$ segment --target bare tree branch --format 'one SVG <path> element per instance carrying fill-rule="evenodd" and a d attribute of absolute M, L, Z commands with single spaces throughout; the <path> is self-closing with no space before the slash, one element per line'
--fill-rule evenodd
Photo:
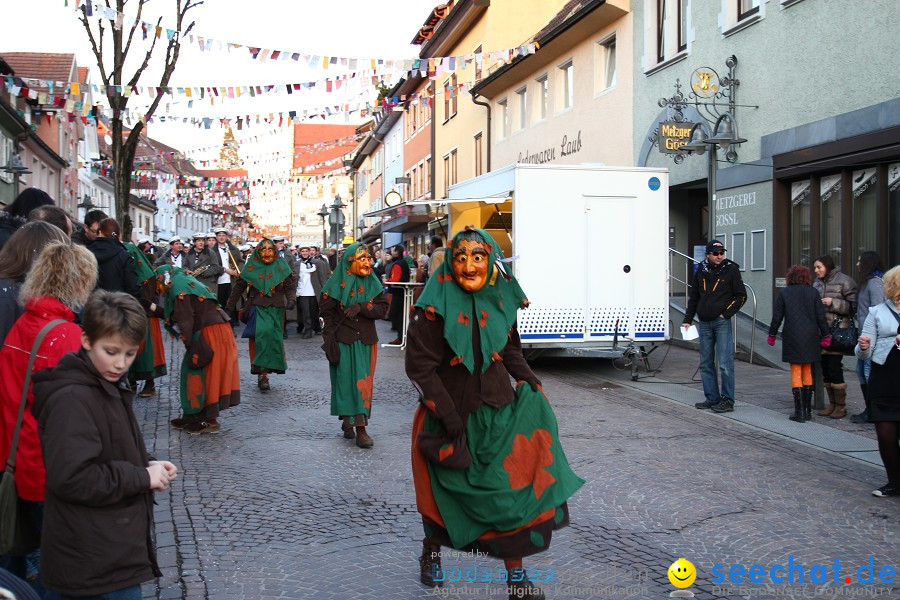
<path fill-rule="evenodd" d="M 99 66 L 101 77 L 105 85 L 108 85 L 108 79 L 102 57 L 102 25 L 100 26 L 99 45 L 94 36 L 93 32 L 87 19 L 86 10 L 86 5 L 81 6 L 82 16 L 80 19 L 88 35 L 92 50 Z"/>
<path fill-rule="evenodd" d="M 136 86 L 142 74 L 149 64 L 155 46 L 158 39 L 154 29 L 153 36 L 153 40 L 150 47 L 145 54 L 142 64 L 138 67 L 129 81 L 128 87 Z M 160 17 L 157 22 L 156 28 L 160 26 L 163 19 Z M 168 43 L 171 45 L 171 41 Z"/>

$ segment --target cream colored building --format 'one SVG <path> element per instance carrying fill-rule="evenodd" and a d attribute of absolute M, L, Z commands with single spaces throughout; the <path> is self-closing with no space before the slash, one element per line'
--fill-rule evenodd
<path fill-rule="evenodd" d="M 601 163 L 627 167 L 633 164 L 633 118 L 632 19 L 628 0 L 584 0 L 576 3 L 571 2 L 534 37 L 541 47 L 537 53 L 520 57 L 496 69 L 473 88 L 472 93 L 489 99 L 491 104 L 491 143 L 487 160 L 492 170 L 512 163 L 553 164 Z"/>
<path fill-rule="evenodd" d="M 491 66 L 489 58 L 481 60 L 460 60 L 455 69 L 437 73 L 433 109 L 434 137 L 432 159 L 434 173 L 433 182 L 436 197 L 446 197 L 446 190 L 450 185 L 476 176 L 486 171 L 487 127 L 487 108 L 475 104 L 469 94 L 460 90 L 461 86 L 470 87 L 486 75 Z M 560 11 L 565 2 L 557 0 L 462 0 L 457 2 L 436 27 L 429 40 L 418 36 L 414 42 L 423 45 L 419 58 L 474 56 L 516 48 L 526 43 Z"/>

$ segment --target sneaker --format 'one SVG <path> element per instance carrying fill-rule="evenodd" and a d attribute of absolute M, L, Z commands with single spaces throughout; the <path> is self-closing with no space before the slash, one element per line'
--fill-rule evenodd
<path fill-rule="evenodd" d="M 734 409 L 734 405 L 733 401 L 727 398 L 723 397 L 720 402 L 711 407 L 712 412 L 717 413 L 721 413 L 732 412 Z"/>
<path fill-rule="evenodd" d="M 220 429 L 218 422 L 211 422 L 202 421 L 198 422 L 194 422 L 187 425 L 182 429 L 193 435 L 198 435 L 204 433 L 218 433 Z"/>
<path fill-rule="evenodd" d="M 880 497 L 891 497 L 900 496 L 900 489 L 893 485 L 889 483 L 871 492 L 873 496 Z"/>
<path fill-rule="evenodd" d="M 700 409 L 710 409 L 714 406 L 718 404 L 721 400 L 708 400 L 708 399 L 703 402 L 694 403 L 695 408 Z"/>

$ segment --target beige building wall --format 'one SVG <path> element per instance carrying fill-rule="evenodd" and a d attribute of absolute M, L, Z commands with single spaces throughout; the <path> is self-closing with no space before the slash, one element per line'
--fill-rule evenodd
<path fill-rule="evenodd" d="M 485 107 L 474 104 L 469 92 L 457 93 L 455 114 L 447 115 L 445 109 L 444 84 L 453 74 L 446 72 L 435 79 L 436 89 L 433 125 L 435 129 L 435 149 L 433 159 L 435 163 L 435 193 L 438 198 L 445 197 L 445 189 L 454 183 L 475 177 L 476 171 L 475 136 L 482 133 L 482 161 L 486 159 L 486 136 L 487 113 Z M 470 28 L 453 47 L 441 53 L 446 56 L 457 56 L 474 53 L 478 50 L 487 53 L 520 46 L 529 42 L 533 35 L 546 25 L 565 3 L 563 0 L 493 0 L 484 15 Z M 471 84 L 475 82 L 476 66 L 474 62 L 463 69 L 458 66 L 455 72 L 458 84 Z M 490 73 L 490 65 L 486 62 L 481 66 L 483 77 Z M 486 169 L 486 162 L 482 162 L 482 172 Z"/>
<path fill-rule="evenodd" d="M 634 161 L 632 115 L 633 91 L 632 17 L 629 13 L 613 23 L 601 28 L 563 53 L 558 52 L 553 45 L 529 58 L 538 66 L 528 66 L 528 60 L 519 68 L 522 72 L 515 84 L 494 95 L 491 102 L 493 117 L 491 169 L 518 162 L 565 164 L 598 163 L 614 166 L 632 166 Z M 564 67 L 572 65 L 572 96 L 570 106 L 566 106 L 566 73 Z M 614 74 L 610 72 L 611 60 L 615 66 Z"/>

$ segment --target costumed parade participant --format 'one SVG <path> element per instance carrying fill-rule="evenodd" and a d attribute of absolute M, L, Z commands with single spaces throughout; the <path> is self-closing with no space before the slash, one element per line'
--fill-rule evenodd
<path fill-rule="evenodd" d="M 216 294 L 193 277 L 186 274 L 180 268 L 165 265 L 158 268 L 166 327 L 173 335 L 178 335 L 185 345 L 186 350 L 181 368 L 180 394 L 183 416 L 170 421 L 173 427 L 185 430 L 192 434 L 215 433 L 219 431 L 218 417 L 221 411 L 240 404 L 240 386 L 237 347 L 228 317 L 216 302 Z"/>
<path fill-rule="evenodd" d="M 164 308 L 157 303 L 158 295 L 157 277 L 145 253 L 132 243 L 124 243 L 125 247 L 134 259 L 134 265 L 140 290 L 139 301 L 149 320 L 146 334 L 138 354 L 129 371 L 129 381 L 134 382 L 141 381 L 145 382 L 139 396 L 144 398 L 153 396 L 156 392 L 154 379 L 167 374 L 166 361 L 161 326 Z"/>
<path fill-rule="evenodd" d="M 347 248 L 333 274 L 323 287 L 319 313 L 325 322 L 323 348 L 328 358 L 332 390 L 331 395 L 331 414 L 341 419 L 344 436 L 349 439 L 356 438 L 356 445 L 362 448 L 372 447 L 374 442 L 366 430 L 371 415 L 374 373 L 376 364 L 378 339 L 374 321 L 385 317 L 389 305 L 380 282 L 373 272 L 373 260 L 364 243 L 355 243 Z"/>
<path fill-rule="evenodd" d="M 249 339 L 249 350 L 251 361 L 251 374 L 258 374 L 258 388 L 264 392 L 270 389 L 268 373 L 285 373 L 287 367 L 284 346 L 284 328 L 285 309 L 290 310 L 295 306 L 297 279 L 288 263 L 277 255 L 275 244 L 266 237 L 258 245 L 247 261 L 233 287 L 225 309 L 231 313 L 244 292 L 249 292 L 244 311 L 249 311 L 242 337 Z"/>
<path fill-rule="evenodd" d="M 517 310 L 529 305 L 518 283 L 503 267 L 500 248 L 486 231 L 468 227 L 453 238 L 445 261 L 433 272 L 418 302 L 407 333 L 406 372 L 421 395 L 412 430 L 412 463 L 418 510 L 422 516 L 425 534 L 420 562 L 422 583 L 430 586 L 443 585 L 439 549 L 443 545 L 464 551 L 477 550 L 505 561 L 498 580 L 507 581 L 509 598 L 541 600 L 545 594 L 524 575 L 522 558 L 548 549 L 553 531 L 569 524 L 567 501 L 584 483 L 569 466 L 559 440 L 556 418 L 536 376 L 525 360 L 516 326 Z M 511 375 L 518 382 L 514 390 L 508 381 Z"/>

